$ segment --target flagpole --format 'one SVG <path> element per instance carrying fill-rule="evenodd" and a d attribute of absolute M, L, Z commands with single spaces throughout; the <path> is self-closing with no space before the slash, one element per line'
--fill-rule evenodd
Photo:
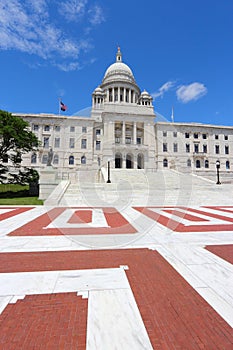
<path fill-rule="evenodd" d="M 172 105 L 172 113 L 171 118 L 173 124 L 174 122 L 174 110 Z"/>
<path fill-rule="evenodd" d="M 58 98 L 58 104 L 59 102 L 58 111 L 60 117 L 60 106 L 61 98 Z"/>

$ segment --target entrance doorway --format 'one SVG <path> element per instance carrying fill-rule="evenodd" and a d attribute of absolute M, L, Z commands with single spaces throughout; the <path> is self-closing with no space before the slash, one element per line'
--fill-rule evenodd
<path fill-rule="evenodd" d="M 131 154 L 127 154 L 126 157 L 126 168 L 130 169 L 134 168 L 133 167 L 132 155 Z"/>
<path fill-rule="evenodd" d="M 122 168 L 122 155 L 119 153 L 118 152 L 115 156 L 115 168 Z"/>
<path fill-rule="evenodd" d="M 138 154 L 137 159 L 137 168 L 140 169 L 144 169 L 144 158 L 143 154 Z"/>

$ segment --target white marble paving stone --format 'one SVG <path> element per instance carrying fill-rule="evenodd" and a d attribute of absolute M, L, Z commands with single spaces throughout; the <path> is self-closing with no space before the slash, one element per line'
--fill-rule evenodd
<path fill-rule="evenodd" d="M 219 265 L 217 264 L 205 264 L 201 265 L 190 265 L 189 267 L 192 272 L 196 275 L 199 276 L 202 281 L 205 281 L 206 285 L 216 292 L 216 293 L 229 303 L 229 304 L 233 306 L 233 297 L 232 293 L 233 289 L 233 271 L 230 271 L 225 269 Z"/>
<path fill-rule="evenodd" d="M 191 271 L 189 267 L 178 258 L 174 255 L 168 250 L 164 247 L 157 247 L 157 249 L 156 249 L 181 276 L 194 288 L 203 287 L 201 288 L 207 287 L 206 283 L 197 275 L 192 271 Z"/>
<path fill-rule="evenodd" d="M 222 298 L 214 291 L 210 288 L 196 288 L 197 292 L 210 304 L 229 325 L 233 328 L 233 305 L 231 305 Z"/>
<path fill-rule="evenodd" d="M 88 306 L 87 342 L 86 350 L 98 350 L 102 349 L 113 350 L 151 350 L 153 349 L 134 298 L 131 289 L 119 289 L 115 290 L 93 291 L 89 293 Z"/>
<path fill-rule="evenodd" d="M 92 290 L 130 288 L 124 270 L 121 268 L 113 268 L 109 269 L 76 270 L 29 272 L 5 273 L 0 273 L 0 295 L 3 296 L 14 295 L 56 293 Z"/>
<path fill-rule="evenodd" d="M 0 296 L 0 314 L 2 313 L 5 308 L 9 303 L 13 297 L 12 295 L 9 295 L 5 296 Z"/>
<path fill-rule="evenodd" d="M 123 269 L 119 268 L 107 268 L 105 269 L 82 270 L 72 271 L 63 271 L 59 273 L 57 281 L 54 290 L 56 293 L 70 291 L 95 290 L 110 289 L 129 288 L 128 281 Z"/>
<path fill-rule="evenodd" d="M 94 208 L 95 209 L 89 208 L 75 208 L 77 209 L 71 208 L 67 208 L 64 212 L 52 221 L 46 228 L 46 229 L 51 228 L 75 228 L 102 227 L 109 227 L 105 217 L 102 209 Z M 85 211 L 87 210 L 91 210 L 92 212 L 92 221 L 89 223 L 70 223 L 68 222 L 69 220 L 76 211 L 81 211 L 81 210 Z"/>
<path fill-rule="evenodd" d="M 47 208 L 43 206 L 39 206 L 22 213 L 4 220 L 2 221 L 1 222 L 0 232 L 0 236 L 4 236 L 8 234 L 14 230 L 24 225 L 38 217 L 38 216 L 43 214 L 47 212 Z"/>
<path fill-rule="evenodd" d="M 6 212 L 10 212 L 18 208 L 14 208 L 8 209 L 0 208 L 0 215 L 3 214 L 8 213 Z"/>
<path fill-rule="evenodd" d="M 4 296 L 11 295 L 36 294 L 53 293 L 54 287 L 59 273 L 54 271 L 48 271 L 44 272 L 29 272 L 7 273 L 0 273 L 0 295 Z"/>

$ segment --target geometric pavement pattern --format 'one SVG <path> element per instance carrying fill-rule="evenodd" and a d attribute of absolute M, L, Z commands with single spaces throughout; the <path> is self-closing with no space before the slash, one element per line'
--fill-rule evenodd
<path fill-rule="evenodd" d="M 133 337 L 137 339 L 139 345 L 132 348 L 137 349 L 233 349 L 233 329 L 170 264 L 158 251 L 145 248 L 130 249 L 115 249 L 48 251 L 0 253 L 0 279 L 9 276 L 19 276 L 25 273 L 64 271 L 96 271 L 114 269 L 124 266 L 124 273 L 128 282 L 150 341 L 151 346 L 140 343 L 139 334 L 133 333 Z M 19 349 L 98 349 L 98 335 L 95 339 L 96 344 L 91 343 L 88 334 L 89 324 L 93 306 L 90 301 L 98 292 L 87 288 L 87 293 L 82 296 L 77 292 L 30 293 L 13 298 L 3 307 L 0 317 L 0 349 L 8 350 Z M 116 208 L 60 208 L 51 208 L 46 212 L 24 222 L 20 220 L 21 216 L 29 214 L 33 207 L 0 207 L 0 219 L 7 227 L 8 220 L 17 220 L 18 228 L 9 229 L 6 238 L 10 241 L 15 236 L 43 236 L 76 235 L 135 234 L 138 230 Z M 233 206 L 210 206 L 195 208 L 178 206 L 160 207 L 134 207 L 133 209 L 160 225 L 168 228 L 175 233 L 229 232 L 233 231 Z M 211 245 L 205 247 L 208 251 L 222 259 L 228 264 L 233 264 L 233 245 Z M 106 339 L 111 336 L 111 328 L 116 328 L 121 321 L 120 315 L 127 305 L 123 303 L 119 308 L 120 314 L 114 315 L 114 322 L 106 329 L 101 329 L 101 336 Z M 118 348 L 113 338 L 109 340 L 107 349 L 129 349 L 133 347 L 126 343 Z M 0 294 L 4 287 L 0 287 Z M 111 308 L 107 311 L 111 314 Z"/>

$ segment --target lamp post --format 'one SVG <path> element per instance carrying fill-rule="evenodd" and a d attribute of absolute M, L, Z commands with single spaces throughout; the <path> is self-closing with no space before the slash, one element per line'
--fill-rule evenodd
<path fill-rule="evenodd" d="M 216 163 L 217 176 L 217 180 L 216 184 L 221 184 L 219 177 L 220 162 L 221 161 L 217 160 Z"/>
<path fill-rule="evenodd" d="M 107 183 L 111 183 L 110 176 L 110 161 L 109 159 L 107 164 L 108 170 L 108 178 Z"/>

